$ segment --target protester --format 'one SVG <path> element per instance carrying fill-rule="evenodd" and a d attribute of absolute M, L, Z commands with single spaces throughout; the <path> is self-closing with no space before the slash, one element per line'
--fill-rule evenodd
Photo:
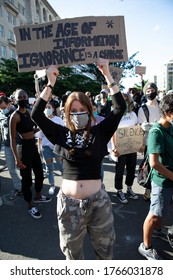
<path fill-rule="evenodd" d="M 139 90 L 136 88 L 129 88 L 128 93 L 130 94 L 132 102 L 132 112 L 133 110 L 136 114 L 137 115 L 138 115 L 138 111 L 141 105 L 141 96 Z"/>
<path fill-rule="evenodd" d="M 63 178 L 61 188 L 58 194 L 57 208 L 60 238 L 60 246 L 67 259 L 84 259 L 83 246 L 84 239 L 88 231 L 95 250 L 97 259 L 113 259 L 113 251 L 115 238 L 114 223 L 111 202 L 109 196 L 101 186 L 101 163 L 104 156 L 108 154 L 107 149 L 107 144 L 115 131 L 125 110 L 126 106 L 118 87 L 114 82 L 110 74 L 108 60 L 100 58 L 97 63 L 99 69 L 104 76 L 110 88 L 115 108 L 110 115 L 97 125 L 91 126 L 93 115 L 91 102 L 85 94 L 81 92 L 74 92 L 69 95 L 65 104 L 66 127 L 56 124 L 44 116 L 44 110 L 59 72 L 56 66 L 50 66 L 47 71 L 48 84 L 41 94 L 32 111 L 31 116 L 49 140 L 56 146 L 56 150 L 63 158 Z"/>
<path fill-rule="evenodd" d="M 52 200 L 45 196 L 41 195 L 41 191 L 43 187 L 43 174 L 42 163 L 37 149 L 35 137 L 34 133 L 35 133 L 34 129 L 36 125 L 34 123 L 31 119 L 29 110 L 26 109 L 28 105 L 28 96 L 26 92 L 22 89 L 17 89 L 15 92 L 15 97 L 17 101 L 18 105 L 18 109 L 11 115 L 10 122 L 10 135 L 11 147 L 15 158 L 16 164 L 20 169 L 20 173 L 22 178 L 22 190 L 25 200 L 28 204 L 28 213 L 34 218 L 41 218 L 42 215 L 37 208 L 33 206 L 32 199 L 32 194 L 31 190 L 32 182 L 32 169 L 35 175 L 35 189 L 36 193 L 34 203 L 42 203 L 49 202 Z M 21 145 L 16 145 L 16 133 L 18 132 L 21 138 Z"/>
<path fill-rule="evenodd" d="M 85 95 L 87 95 L 91 101 L 92 102 L 93 101 L 93 97 L 91 93 L 92 92 L 87 91 L 86 93 L 85 91 Z"/>
<path fill-rule="evenodd" d="M 10 143 L 9 122 L 11 114 L 15 111 L 8 98 L 9 97 L 4 96 L 0 96 L 0 127 L 3 145 L 4 145 L 4 150 L 6 162 L 12 181 L 14 189 L 10 195 L 10 200 L 14 200 L 17 196 L 22 194 L 21 185 L 21 180 L 19 172 L 20 171 L 16 168 L 14 156 L 10 145 Z M 16 144 L 20 144 L 21 141 L 19 136 L 16 132 Z"/>
<path fill-rule="evenodd" d="M 106 89 L 102 89 L 100 92 L 100 105 L 98 109 L 98 115 L 99 115 L 105 118 L 106 117 L 110 114 L 111 110 L 112 103 L 111 100 L 108 100 L 108 90 Z"/>
<path fill-rule="evenodd" d="M 68 97 L 71 93 L 71 91 L 67 91 L 61 98 L 60 107 L 60 116 L 65 123 L 65 119 L 64 110 L 65 104 Z"/>
<path fill-rule="evenodd" d="M 42 131 L 40 131 L 35 135 L 38 139 L 38 149 L 42 154 L 44 162 L 45 161 L 48 172 L 48 178 L 50 186 L 49 190 L 49 194 L 52 195 L 54 194 L 55 190 L 54 170 L 54 159 L 55 159 L 57 166 L 61 173 L 63 172 L 62 167 L 62 165 L 60 157 L 54 153 L 53 148 L 54 150 L 54 145 L 48 140 Z M 52 121 L 63 126 L 64 126 L 64 124 L 63 120 L 59 117 L 54 115 L 53 112 L 53 105 L 51 101 L 47 103 L 47 104 L 44 112 L 47 117 Z"/>
<path fill-rule="evenodd" d="M 147 149 L 147 140 L 149 131 L 155 122 L 159 120 L 160 117 L 159 112 L 157 97 L 157 89 L 158 91 L 156 84 L 151 82 L 147 82 L 144 86 L 143 90 L 144 94 L 145 98 L 146 96 L 147 101 L 144 106 L 142 106 L 139 108 L 138 115 L 139 122 L 141 125 L 144 132 L 144 140 L 146 147 L 144 153 L 144 157 L 145 157 Z M 147 186 L 146 187 L 145 192 L 143 196 L 144 199 L 149 201 L 150 200 L 151 182 L 149 181 Z M 148 172 L 150 171 L 149 169 Z"/>
<path fill-rule="evenodd" d="M 143 229 L 143 243 L 141 243 L 138 249 L 139 253 L 143 256 L 150 260 L 157 260 L 161 259 L 156 250 L 152 246 L 152 236 L 160 238 L 165 239 L 166 233 L 161 226 L 165 217 L 168 213 L 170 205 L 172 201 L 173 191 L 173 128 L 173 94 L 168 95 L 163 97 L 159 105 L 160 113 L 160 118 L 158 122 L 159 123 L 155 123 L 149 133 L 148 140 L 148 148 L 147 152 L 149 156 L 150 165 L 152 169 L 151 174 L 151 199 L 149 212 L 144 222 Z"/>
<path fill-rule="evenodd" d="M 127 191 L 126 195 L 130 198 L 136 200 L 138 199 L 138 195 L 133 192 L 132 188 L 135 176 L 135 173 L 137 161 L 137 152 L 125 154 L 121 155 L 116 145 L 116 132 L 111 139 L 112 145 L 112 149 L 113 157 L 117 157 L 115 160 L 115 169 L 114 186 L 117 192 L 116 193 L 117 197 L 120 201 L 122 203 L 128 203 L 128 200 L 125 195 L 123 191 L 123 177 L 125 169 L 126 167 L 126 178 L 125 183 L 127 186 Z M 138 125 L 138 118 L 135 112 L 133 110 L 132 112 L 131 103 L 131 99 L 129 95 L 124 93 L 123 94 L 124 99 L 126 102 L 126 110 L 118 126 L 118 128 L 133 126 Z"/>

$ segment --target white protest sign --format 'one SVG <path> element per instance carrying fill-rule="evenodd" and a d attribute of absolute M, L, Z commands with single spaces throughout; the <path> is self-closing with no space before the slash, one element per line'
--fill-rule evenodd
<path fill-rule="evenodd" d="M 146 74 L 146 67 L 144 66 L 136 66 L 135 69 L 135 74 L 143 75 Z"/>
<path fill-rule="evenodd" d="M 116 147 L 120 155 L 132 153 L 140 151 L 139 150 L 143 145 L 143 131 L 140 125 L 136 125 L 138 126 L 132 126 L 128 127 L 118 128 L 115 134 L 116 138 Z"/>
<path fill-rule="evenodd" d="M 117 82 L 118 85 L 122 77 L 122 74 L 123 70 L 121 68 L 113 66 L 108 67 L 110 68 L 110 71 L 111 75 L 115 82 Z"/>
<path fill-rule="evenodd" d="M 30 25 L 14 27 L 14 31 L 16 39 L 16 46 L 18 58 L 18 68 L 20 72 L 24 72 L 42 69 L 46 68 L 52 64 L 59 66 L 64 66 L 74 64 L 82 64 L 95 63 L 98 57 L 107 59 L 111 62 L 120 62 L 128 60 L 126 41 L 124 18 L 123 16 L 103 16 L 99 17 L 89 17 L 71 18 L 45 23 L 44 24 Z"/>

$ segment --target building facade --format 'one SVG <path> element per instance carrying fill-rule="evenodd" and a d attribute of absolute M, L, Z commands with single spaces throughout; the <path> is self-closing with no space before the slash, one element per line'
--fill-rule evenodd
<path fill-rule="evenodd" d="M 8 59 L 12 58 L 16 59 L 16 45 L 14 33 L 13 28 L 16 26 L 45 23 L 47 22 L 54 21 L 60 19 L 58 15 L 52 7 L 47 0 L 0 0 L 0 59 L 3 58 Z"/>
<path fill-rule="evenodd" d="M 165 92 L 167 92 L 171 90 L 173 90 L 173 59 L 171 59 L 166 63 L 164 64 L 162 68 L 161 68 L 159 73 L 158 76 L 158 88 L 161 90 Z"/>

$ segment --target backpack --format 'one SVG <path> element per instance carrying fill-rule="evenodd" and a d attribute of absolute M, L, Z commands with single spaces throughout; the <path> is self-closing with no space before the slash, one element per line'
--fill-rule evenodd
<path fill-rule="evenodd" d="M 137 181 L 139 185 L 145 187 L 143 188 L 147 188 L 149 184 L 151 178 L 152 168 L 150 168 L 149 160 L 149 156 L 146 152 L 146 154 L 144 158 L 139 167 L 137 175 Z M 163 136 L 163 135 L 162 131 L 158 128 L 154 128 L 155 130 L 159 130 L 161 132 L 162 136 Z"/>
<path fill-rule="evenodd" d="M 152 169 L 150 167 L 149 162 L 149 158 L 147 154 L 146 154 L 144 158 L 139 167 L 137 177 L 137 182 L 139 185 L 145 187 L 143 188 L 147 188 L 148 185 L 150 181 L 151 173 Z"/>
<path fill-rule="evenodd" d="M 144 112 L 147 122 L 149 122 L 149 111 L 147 106 L 144 102 L 141 106 Z"/>

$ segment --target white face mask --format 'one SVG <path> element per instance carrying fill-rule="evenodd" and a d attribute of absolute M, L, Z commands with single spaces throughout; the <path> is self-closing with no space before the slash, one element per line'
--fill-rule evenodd
<path fill-rule="evenodd" d="M 74 125 L 76 129 L 82 129 L 86 127 L 88 123 L 89 117 L 87 112 L 80 112 L 76 113 L 76 112 L 74 113 L 70 113 L 70 117 L 71 121 Z"/>
<path fill-rule="evenodd" d="M 46 108 L 44 111 L 44 112 L 47 117 L 51 115 L 52 115 L 53 111 L 51 108 Z"/>

